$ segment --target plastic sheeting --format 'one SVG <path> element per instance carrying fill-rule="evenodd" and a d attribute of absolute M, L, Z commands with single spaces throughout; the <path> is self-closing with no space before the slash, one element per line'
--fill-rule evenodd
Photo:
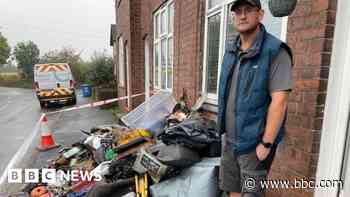
<path fill-rule="evenodd" d="M 135 129 L 141 128 L 146 129 L 152 131 L 153 134 L 157 136 L 163 129 L 165 125 L 165 120 L 167 116 L 171 113 L 173 109 L 176 104 L 176 100 L 175 100 L 170 92 L 161 91 L 151 97 L 143 103 L 120 119 L 129 127 Z"/>
<path fill-rule="evenodd" d="M 158 184 L 152 185 L 150 188 L 150 192 L 153 197 L 215 197 L 221 195 L 219 190 L 218 183 L 218 168 L 220 164 L 220 158 L 206 158 L 201 161 L 193 166 L 182 171 L 181 174 L 168 180 L 162 182 Z"/>

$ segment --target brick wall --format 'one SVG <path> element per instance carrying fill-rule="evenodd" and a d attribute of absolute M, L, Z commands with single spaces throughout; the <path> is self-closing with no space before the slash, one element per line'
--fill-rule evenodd
<path fill-rule="evenodd" d="M 202 74 L 201 70 L 203 38 L 204 32 L 204 5 L 205 0 L 174 0 L 174 58 L 173 64 L 174 74 L 173 72 L 174 78 L 173 91 L 175 98 L 179 99 L 185 91 L 189 99 L 189 105 L 193 104 L 201 91 L 201 78 Z M 163 0 L 150 0 L 142 2 L 141 36 L 144 39 L 148 39 L 150 44 L 150 58 L 151 66 L 150 68 L 151 84 L 153 84 L 153 13 L 159 9 L 165 1 Z"/>
<path fill-rule="evenodd" d="M 270 179 L 281 179 L 294 180 L 294 178 L 299 178 L 314 179 L 318 160 L 321 131 L 327 87 L 327 83 L 332 49 L 332 43 L 336 11 L 336 0 L 299 0 L 297 7 L 293 15 L 289 17 L 287 39 L 294 52 L 295 63 L 293 75 L 295 80 L 294 90 L 290 97 L 288 108 L 288 114 L 287 131 L 285 139 L 280 147 L 273 165 Z M 298 197 L 313 196 L 313 191 L 301 190 L 281 190 L 278 192 L 270 192 L 268 196 L 285 197 L 289 196 Z"/>
<path fill-rule="evenodd" d="M 126 43 L 129 48 L 130 46 L 131 38 L 131 34 L 130 29 L 131 25 L 130 14 L 130 9 L 131 3 L 130 1 L 122 0 L 116 0 L 115 2 L 116 18 L 117 32 L 116 30 L 117 40 L 117 47 L 118 49 L 116 54 L 117 58 L 119 54 L 119 37 L 122 36 L 123 38 L 124 46 Z M 118 91 L 118 96 L 126 96 L 127 86 L 127 82 L 126 82 L 124 87 L 118 86 L 117 93 Z M 124 100 L 125 101 L 120 101 L 119 104 L 124 107 L 127 106 L 127 102 Z M 118 68 L 117 70 L 117 80 L 119 77 Z M 119 61 L 117 59 L 117 64 L 116 65 L 118 66 Z M 126 71 L 126 66 L 125 69 L 125 75 L 127 74 Z M 129 61 L 129 62 L 131 66 L 131 61 Z M 130 52 L 130 48 L 129 49 L 129 54 Z M 131 60 L 131 58 L 128 59 Z"/>
<path fill-rule="evenodd" d="M 174 0 L 175 9 L 174 24 L 174 60 L 173 64 L 174 70 L 174 78 L 173 91 L 174 95 L 178 100 L 185 92 L 189 99 L 189 104 L 192 105 L 199 96 L 201 90 L 202 72 L 201 68 L 203 44 L 204 26 L 204 12 L 205 0 Z M 145 91 L 144 86 L 144 68 L 144 43 L 147 38 L 150 48 L 150 77 L 151 87 L 153 84 L 153 13 L 161 7 L 165 0 L 149 0 L 145 1 L 133 0 L 128 1 L 122 0 L 121 2 L 117 1 L 116 6 L 118 33 L 117 35 L 123 35 L 124 40 L 128 43 L 130 59 L 130 72 L 129 74 L 132 94 L 141 93 Z M 144 101 L 144 97 L 139 97 L 132 100 L 132 108 L 134 108 Z M 119 88 L 118 91 L 120 96 L 126 95 L 126 88 Z M 125 105 L 127 103 L 123 102 L 121 104 Z"/>
<path fill-rule="evenodd" d="M 204 9 L 205 7 L 204 0 L 178 0 L 175 4 L 175 21 L 174 28 L 175 32 L 174 49 L 174 89 L 175 97 L 180 98 L 185 93 L 189 101 L 189 105 L 193 105 L 197 98 L 198 98 L 201 91 L 202 71 L 201 67 L 202 63 L 202 56 L 204 36 L 204 18 L 205 14 Z"/>

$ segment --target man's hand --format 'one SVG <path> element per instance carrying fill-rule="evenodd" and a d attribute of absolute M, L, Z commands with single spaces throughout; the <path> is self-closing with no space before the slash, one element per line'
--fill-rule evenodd
<path fill-rule="evenodd" d="M 270 152 L 271 148 L 267 148 L 263 146 L 263 145 L 259 143 L 257 147 L 256 148 L 256 155 L 259 160 L 262 161 L 266 159 Z"/>

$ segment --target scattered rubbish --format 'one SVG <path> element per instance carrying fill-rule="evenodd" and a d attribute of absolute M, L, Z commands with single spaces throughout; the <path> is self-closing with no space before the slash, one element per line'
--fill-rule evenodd
<path fill-rule="evenodd" d="M 103 125 L 92 127 L 90 131 L 80 130 L 84 139 L 77 139 L 77 142 L 68 147 L 61 148 L 55 157 L 48 161 L 47 167 L 66 172 L 73 170 L 90 172 L 95 178 L 100 177 L 101 181 L 89 180 L 83 180 L 81 175 L 78 180 L 70 180 L 60 179 L 47 184 L 42 183 L 26 185 L 22 192 L 33 197 L 51 196 L 84 197 L 104 197 L 108 196 L 117 197 L 159 197 L 163 196 L 172 197 L 194 196 L 209 197 L 217 196 L 218 192 L 217 179 L 217 169 L 219 158 L 221 154 L 221 139 L 216 130 L 215 122 L 206 120 L 198 111 L 203 103 L 203 99 L 199 99 L 193 108 L 189 109 L 185 92 L 178 104 L 169 92 L 160 92 L 152 97 L 137 108 L 122 118 L 126 126 L 118 125 Z M 56 144 L 52 141 L 43 138 L 42 146 L 49 147 Z M 43 123 L 45 132 L 49 131 L 46 119 Z"/>
<path fill-rule="evenodd" d="M 136 194 L 137 197 L 148 197 L 148 179 L 147 174 L 146 174 L 139 176 L 135 176 L 135 180 Z"/>
<path fill-rule="evenodd" d="M 108 174 L 110 173 L 109 171 L 109 167 L 111 163 L 111 161 L 108 161 L 104 162 L 98 165 L 95 169 L 91 171 L 92 173 L 92 174 L 96 175 L 98 174 L 103 176 Z"/>
<path fill-rule="evenodd" d="M 66 159 L 68 159 L 79 153 L 81 150 L 79 147 L 74 147 L 68 151 L 63 153 L 63 157 Z"/>
<path fill-rule="evenodd" d="M 171 145 L 167 146 L 160 150 L 158 155 L 157 156 L 158 159 L 163 163 L 170 166 L 184 168 L 188 167 L 200 161 L 201 159 L 198 153 L 197 152 L 183 146 L 176 144 L 175 145 Z"/>
<path fill-rule="evenodd" d="M 92 135 L 88 137 L 87 138 L 84 142 L 84 144 L 88 145 L 96 150 L 101 146 L 101 138 L 97 136 L 92 136 Z"/>
<path fill-rule="evenodd" d="M 137 158 L 134 164 L 133 169 L 137 172 L 141 174 L 143 173 L 147 173 L 150 175 L 154 182 L 158 183 L 164 175 L 165 175 L 168 168 L 168 167 L 157 160 L 157 158 L 152 155 L 148 153 L 143 149 L 141 149 L 140 153 Z"/>

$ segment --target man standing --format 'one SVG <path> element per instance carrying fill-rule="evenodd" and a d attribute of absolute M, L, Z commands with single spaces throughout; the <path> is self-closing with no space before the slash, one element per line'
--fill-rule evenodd
<path fill-rule="evenodd" d="M 228 193 L 230 197 L 237 197 L 264 196 L 264 191 L 259 182 L 266 179 L 276 151 L 277 146 L 284 134 L 288 96 L 292 88 L 292 54 L 290 48 L 284 43 L 266 31 L 264 26 L 261 22 L 265 13 L 261 8 L 260 0 L 235 0 L 231 8 L 235 27 L 239 34 L 235 40 L 227 45 L 221 69 L 219 89 L 219 99 L 218 124 L 220 132 L 226 133 L 225 147 L 223 151 L 220 170 L 220 186 L 222 190 Z"/>

